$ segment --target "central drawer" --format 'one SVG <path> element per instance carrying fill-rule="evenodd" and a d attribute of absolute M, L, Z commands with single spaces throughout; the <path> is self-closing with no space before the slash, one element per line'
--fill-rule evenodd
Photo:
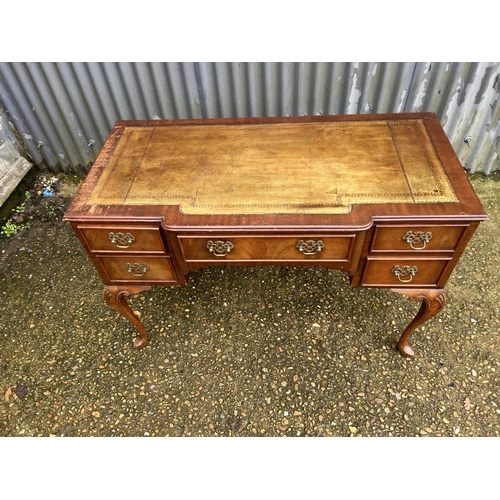
<path fill-rule="evenodd" d="M 248 261 L 291 261 L 318 260 L 336 262 L 350 262 L 356 235 L 354 234 L 328 235 L 312 235 L 308 234 L 295 236 L 284 235 L 280 236 L 258 235 L 241 235 L 215 234 L 217 235 L 191 236 L 178 235 L 178 239 L 183 257 L 186 262 Z"/>

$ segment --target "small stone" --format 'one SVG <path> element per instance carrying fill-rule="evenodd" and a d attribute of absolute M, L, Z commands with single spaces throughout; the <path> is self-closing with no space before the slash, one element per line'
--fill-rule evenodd
<path fill-rule="evenodd" d="M 100 416 L 100 412 L 96 411 L 94 411 L 93 413 L 92 411 L 92 416 L 96 418 L 99 418 Z"/>
<path fill-rule="evenodd" d="M 357 428 L 353 426 L 349 426 L 349 431 L 353 434 L 355 434 L 357 432 Z"/>
<path fill-rule="evenodd" d="M 18 385 L 15 391 L 16 396 L 20 399 L 23 400 L 26 396 L 28 392 L 28 388 L 27 387 L 23 385 Z"/>

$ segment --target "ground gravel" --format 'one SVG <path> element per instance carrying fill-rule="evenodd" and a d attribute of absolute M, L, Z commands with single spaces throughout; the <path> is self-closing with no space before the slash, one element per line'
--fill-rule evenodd
<path fill-rule="evenodd" d="M 74 191 L 60 178 L 61 189 L 53 201 L 52 218 L 34 218 L 31 227 L 0 241 L 0 436 L 500 436 L 500 263 L 500 204 L 498 176 L 476 176 L 471 180 L 491 220 L 482 223 L 446 286 L 447 304 L 444 311 L 416 331 L 411 342 L 417 355 L 409 360 L 397 354 L 396 341 L 419 307 L 417 302 L 386 290 L 351 290 L 345 274 L 321 268 L 261 268 L 241 267 L 209 268 L 192 272 L 187 287 L 155 288 L 130 299 L 131 309 L 139 311 L 150 336 L 150 344 L 139 352 L 132 348 L 135 328 L 102 301 L 102 283 L 70 226 L 60 219 Z"/>

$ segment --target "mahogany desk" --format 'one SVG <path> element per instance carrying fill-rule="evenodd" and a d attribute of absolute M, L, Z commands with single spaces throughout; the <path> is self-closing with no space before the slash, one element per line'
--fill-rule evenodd
<path fill-rule="evenodd" d="M 160 285 L 184 285 L 189 271 L 206 266 L 248 265 L 299 266 L 323 266 L 348 273 L 351 287 L 386 288 L 422 301 L 419 312 L 400 337 L 398 348 L 403 356 L 414 356 L 407 339 L 416 328 L 439 312 L 445 304 L 443 288 L 480 221 L 488 219 L 436 116 L 432 113 L 157 121 L 118 121 L 64 217 L 73 227 L 105 285 L 104 299 L 137 327 L 139 335 L 134 342 L 136 349 L 145 346 L 148 340 L 144 326 L 127 304 L 128 295 Z"/>

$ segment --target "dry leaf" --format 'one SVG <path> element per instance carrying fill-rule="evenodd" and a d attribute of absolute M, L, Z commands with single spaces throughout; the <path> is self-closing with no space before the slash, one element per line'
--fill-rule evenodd
<path fill-rule="evenodd" d="M 469 398 L 467 398 L 469 397 L 465 398 L 464 405 L 465 410 L 469 411 L 471 408 L 471 403 Z"/>
<path fill-rule="evenodd" d="M 9 387 L 6 392 L 4 397 L 6 402 L 9 402 L 9 399 L 12 394 L 12 389 Z"/>

